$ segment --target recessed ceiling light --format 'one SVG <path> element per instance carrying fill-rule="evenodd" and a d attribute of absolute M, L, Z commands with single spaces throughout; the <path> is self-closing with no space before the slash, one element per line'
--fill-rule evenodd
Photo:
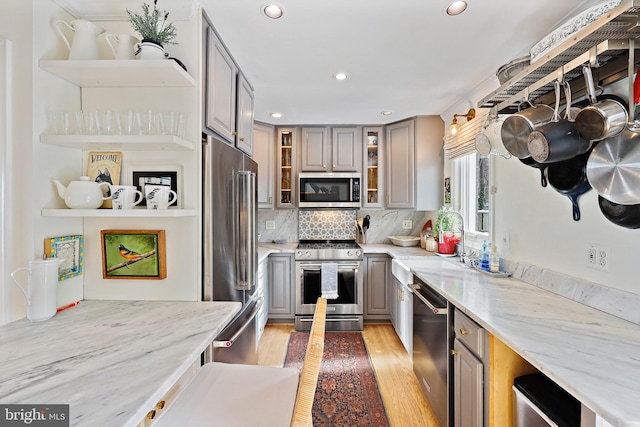
<path fill-rule="evenodd" d="M 281 118 L 282 116 L 282 114 L 277 112 L 273 112 L 275 113 L 271 113 L 270 116 L 274 118 Z"/>
<path fill-rule="evenodd" d="M 343 72 L 342 72 L 335 74 L 334 78 L 341 81 L 347 79 L 347 74 Z"/>
<path fill-rule="evenodd" d="M 283 11 L 281 7 L 277 5 L 273 4 L 268 4 L 270 5 L 265 6 L 263 10 L 264 14 L 268 17 L 272 19 L 278 19 L 282 17 L 283 15 Z"/>
<path fill-rule="evenodd" d="M 393 111 L 382 111 L 381 114 L 386 116 L 394 114 L 391 112 Z"/>
<path fill-rule="evenodd" d="M 448 8 L 446 9 L 446 13 L 451 16 L 459 15 L 460 14 L 466 10 L 467 6 L 467 5 L 466 1 L 454 1 L 454 2 L 450 4 Z"/>

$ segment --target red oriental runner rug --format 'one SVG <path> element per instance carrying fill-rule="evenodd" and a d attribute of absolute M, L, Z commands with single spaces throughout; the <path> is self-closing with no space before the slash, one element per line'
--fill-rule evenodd
<path fill-rule="evenodd" d="M 388 427 L 389 423 L 371 363 L 361 332 L 337 332 L 327 331 L 325 335 L 324 351 L 313 408 L 313 427 L 349 427 L 353 426 L 372 427 Z M 285 363 L 286 368 L 290 366 L 301 368 L 306 350 L 309 334 L 305 332 L 292 332 L 290 338 Z"/>

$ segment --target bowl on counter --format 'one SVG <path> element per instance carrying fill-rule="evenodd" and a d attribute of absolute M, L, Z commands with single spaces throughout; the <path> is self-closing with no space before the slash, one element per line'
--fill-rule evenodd
<path fill-rule="evenodd" d="M 420 242 L 420 238 L 415 236 L 387 236 L 391 241 L 394 245 L 398 246 L 405 247 L 417 246 Z"/>

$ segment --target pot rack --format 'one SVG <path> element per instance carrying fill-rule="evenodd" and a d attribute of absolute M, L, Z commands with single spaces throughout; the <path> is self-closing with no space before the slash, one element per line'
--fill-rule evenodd
<path fill-rule="evenodd" d="M 635 63 L 635 39 L 640 37 L 640 0 L 623 0 L 621 4 L 590 24 L 580 29 L 529 66 L 478 102 L 478 107 L 490 107 L 500 111 L 516 106 L 527 100 L 533 100 L 554 90 L 553 82 L 558 79 L 565 79 L 569 81 L 582 76 L 582 65 L 589 63 L 595 68 L 604 65 L 629 50 L 629 76 L 633 75 Z M 633 96 L 630 96 L 630 117 L 634 117 Z M 632 95 L 633 77 L 629 83 Z"/>

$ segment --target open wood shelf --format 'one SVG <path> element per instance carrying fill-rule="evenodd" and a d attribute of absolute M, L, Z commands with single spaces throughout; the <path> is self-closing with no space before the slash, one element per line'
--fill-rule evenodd
<path fill-rule="evenodd" d="M 41 136 L 41 142 L 43 143 L 70 148 L 88 150 L 112 150 L 135 151 L 163 150 L 170 151 L 182 151 L 195 149 L 195 144 L 182 138 L 172 135 L 50 135 L 46 134 Z"/>

